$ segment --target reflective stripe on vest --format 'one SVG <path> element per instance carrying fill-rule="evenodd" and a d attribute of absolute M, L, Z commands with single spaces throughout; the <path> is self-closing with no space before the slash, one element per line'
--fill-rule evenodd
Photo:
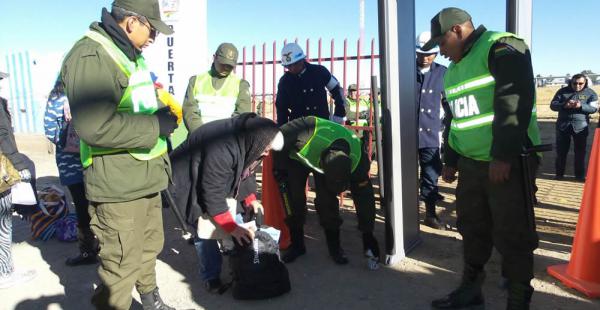
<path fill-rule="evenodd" d="M 290 154 L 291 158 L 299 161 L 308 167 L 322 174 L 323 170 L 320 166 L 322 152 L 330 146 L 335 140 L 342 139 L 346 141 L 350 147 L 350 156 L 352 164 L 352 173 L 356 169 L 360 161 L 362 153 L 361 144 L 360 140 L 355 133 L 336 123 L 331 121 L 315 117 L 315 128 L 313 134 L 300 151 Z"/>
<path fill-rule="evenodd" d="M 92 31 L 88 31 L 85 36 L 99 43 L 120 69 L 129 79 L 129 83 L 117 107 L 117 112 L 126 113 L 151 115 L 158 109 L 158 104 L 152 80 L 143 57 L 139 56 L 135 62 L 130 61 L 124 53 L 109 39 L 97 32 Z M 158 157 L 167 152 L 167 145 L 165 137 L 159 137 L 154 147 L 150 149 L 121 149 L 94 147 L 90 146 L 81 139 L 80 146 L 81 159 L 84 169 L 93 163 L 93 156 L 98 155 L 103 155 L 127 151 L 135 158 L 139 160 L 149 160 Z"/>
<path fill-rule="evenodd" d="M 240 79 L 233 73 L 231 73 L 226 77 L 222 86 L 217 91 L 212 84 L 212 77 L 209 72 L 197 76 L 193 91 L 194 97 L 198 102 L 198 108 L 202 122 L 204 124 L 212 121 L 231 117 L 235 110 L 235 104 L 237 100 L 239 92 Z"/>
<path fill-rule="evenodd" d="M 488 57 L 490 49 L 497 40 L 503 37 L 515 36 L 509 33 L 486 31 L 477 41 L 466 56 L 458 63 L 451 63 L 444 77 L 444 87 L 453 117 L 451 124 L 449 136 L 449 145 L 461 155 L 475 160 L 488 161 L 493 160 L 490 154 L 492 142 L 492 125 L 494 118 L 493 104 L 495 87 L 496 83 L 488 68 Z M 528 136 L 535 146 L 540 143 L 539 132 L 537 125 L 535 98 L 528 130 Z"/>

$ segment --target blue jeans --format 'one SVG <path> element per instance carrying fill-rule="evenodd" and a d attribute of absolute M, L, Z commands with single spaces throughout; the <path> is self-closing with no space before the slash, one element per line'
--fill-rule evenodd
<path fill-rule="evenodd" d="M 199 259 L 199 270 L 200 276 L 202 281 L 206 281 L 220 278 L 221 269 L 222 263 L 222 257 L 217 240 L 209 239 L 202 239 L 196 237 L 194 241 L 195 248 Z"/>

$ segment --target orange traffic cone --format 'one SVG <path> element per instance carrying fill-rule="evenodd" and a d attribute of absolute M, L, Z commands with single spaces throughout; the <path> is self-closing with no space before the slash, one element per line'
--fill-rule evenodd
<path fill-rule="evenodd" d="M 281 237 L 280 235 L 279 245 L 281 249 L 285 249 L 289 247 L 291 241 L 288 228 L 284 221 L 285 216 L 282 199 L 280 193 L 278 184 L 274 177 L 272 172 L 273 168 L 273 157 L 271 152 L 263 161 L 262 166 L 263 166 L 262 175 L 262 202 L 264 209 L 264 223 L 281 231 Z"/>
<path fill-rule="evenodd" d="M 583 193 L 571 256 L 570 262 L 567 264 L 551 266 L 547 267 L 547 272 L 558 279 L 567 286 L 575 289 L 583 293 L 590 298 L 596 298 L 600 297 L 600 161 L 600 129 L 596 129 L 594 140 L 590 157 L 588 171 Z"/>

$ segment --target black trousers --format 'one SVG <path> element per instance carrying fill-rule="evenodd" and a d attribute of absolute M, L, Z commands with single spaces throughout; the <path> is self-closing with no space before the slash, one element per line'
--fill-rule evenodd
<path fill-rule="evenodd" d="M 308 176 L 312 172 L 314 177 L 316 194 L 315 203 L 315 207 L 318 214 L 321 226 L 326 230 L 330 230 L 339 229 L 343 221 L 340 216 L 338 194 L 329 190 L 326 184 L 324 175 L 313 171 L 311 169 L 304 166 L 298 161 L 287 158 L 285 166 L 287 170 L 287 192 L 289 200 L 290 210 L 286 210 L 286 222 L 290 230 L 297 230 L 302 228 L 305 222 L 307 210 L 305 188 Z M 350 188 L 355 205 L 358 219 L 359 230 L 364 233 L 372 233 L 374 228 L 375 216 L 375 205 L 374 192 L 372 184 L 368 174 L 370 166 L 370 162 L 367 154 L 363 151 L 360 164 L 353 173 L 351 177 Z"/>
<path fill-rule="evenodd" d="M 438 188 L 438 179 L 441 173 L 442 165 L 440 154 L 440 149 L 436 147 L 429 148 L 420 148 L 419 151 L 420 179 L 420 199 L 424 201 L 426 206 L 426 211 L 428 216 L 435 216 L 435 202 L 437 201 L 439 189 Z"/>
<path fill-rule="evenodd" d="M 588 127 L 581 131 L 576 133 L 570 125 L 567 130 L 563 131 L 556 129 L 556 157 L 555 166 L 556 176 L 560 177 L 564 176 L 567 155 L 569 151 L 571 139 L 573 140 L 574 146 L 574 173 L 576 178 L 585 178 L 586 151 L 588 132 L 589 132 Z"/>
<path fill-rule="evenodd" d="M 98 242 L 90 227 L 90 216 L 88 210 L 89 202 L 85 195 L 84 183 L 77 183 L 67 186 L 72 196 L 75 207 L 78 224 L 78 239 L 80 252 L 85 253 L 91 253 L 96 254 L 98 251 Z"/>

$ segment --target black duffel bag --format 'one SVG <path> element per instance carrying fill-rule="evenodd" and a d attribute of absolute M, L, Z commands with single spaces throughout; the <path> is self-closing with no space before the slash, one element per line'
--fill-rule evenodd
<path fill-rule="evenodd" d="M 278 296 L 289 292 L 291 289 L 288 271 L 286 267 L 280 259 L 279 248 L 278 243 L 267 233 L 259 229 L 255 234 L 254 242 L 250 244 L 239 245 L 235 242 L 235 248 L 231 254 L 230 259 L 230 264 L 233 277 L 232 285 L 233 297 L 240 300 L 251 300 L 264 299 Z"/>

